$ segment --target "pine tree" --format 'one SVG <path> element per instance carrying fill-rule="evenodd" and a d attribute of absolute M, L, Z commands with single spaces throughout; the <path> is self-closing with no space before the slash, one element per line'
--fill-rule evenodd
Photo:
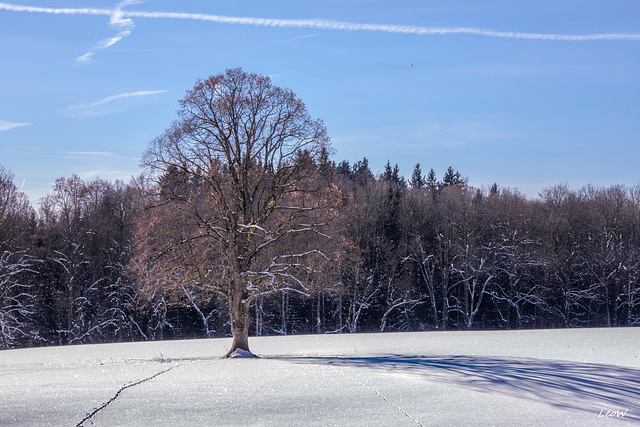
<path fill-rule="evenodd" d="M 359 185 L 364 185 L 375 179 L 369 167 L 368 159 L 364 156 L 363 160 L 357 162 L 353 164 L 352 171 L 352 179 Z"/>
<path fill-rule="evenodd" d="M 319 155 L 318 164 L 318 171 L 321 176 L 325 178 L 329 178 L 336 169 L 336 165 L 334 161 L 330 160 L 330 155 L 329 151 L 326 147 L 322 147 Z"/>
<path fill-rule="evenodd" d="M 337 175 L 341 175 L 345 178 L 350 179 L 352 176 L 351 167 L 349 161 L 345 160 L 343 160 L 337 165 L 336 170 Z"/>
<path fill-rule="evenodd" d="M 391 181 L 392 179 L 393 171 L 390 164 L 390 161 L 387 161 L 383 175 L 383 180 L 386 181 Z"/>
<path fill-rule="evenodd" d="M 426 180 L 426 184 L 427 188 L 431 190 L 434 195 L 437 190 L 438 186 L 436 174 L 433 168 L 432 168 L 427 176 Z"/>
<path fill-rule="evenodd" d="M 489 195 L 495 197 L 499 196 L 499 191 L 497 183 L 494 183 L 491 188 L 490 191 Z"/>
<path fill-rule="evenodd" d="M 399 172 L 399 168 L 397 164 L 392 168 L 388 160 L 385 166 L 385 170 L 382 176 L 382 180 L 389 182 L 404 188 L 406 185 L 405 178 L 401 177 Z"/>
<path fill-rule="evenodd" d="M 400 176 L 399 172 L 399 168 L 397 164 L 396 163 L 392 171 L 391 178 L 391 182 L 392 182 L 402 188 L 406 188 L 406 182 L 404 178 L 405 177 Z"/>
<path fill-rule="evenodd" d="M 463 179 L 460 172 L 453 169 L 452 166 L 449 166 L 444 176 L 440 187 L 444 188 L 450 186 L 454 186 L 467 183 L 465 182 L 467 181 Z"/>
<path fill-rule="evenodd" d="M 411 178 L 410 184 L 412 188 L 419 189 L 424 188 L 427 182 L 422 174 L 420 163 L 417 163 L 414 168 Z"/>

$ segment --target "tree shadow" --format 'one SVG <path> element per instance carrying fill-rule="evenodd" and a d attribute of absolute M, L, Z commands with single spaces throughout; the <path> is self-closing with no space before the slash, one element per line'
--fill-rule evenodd
<path fill-rule="evenodd" d="M 357 367 L 415 374 L 433 380 L 465 387 L 484 393 L 497 393 L 544 403 L 558 408 L 590 412 L 597 416 L 608 416 L 629 421 L 640 421 L 640 370 L 621 366 L 551 360 L 466 356 L 381 355 L 366 357 L 303 357 L 294 359 L 299 363 L 320 363 L 337 367 Z"/>

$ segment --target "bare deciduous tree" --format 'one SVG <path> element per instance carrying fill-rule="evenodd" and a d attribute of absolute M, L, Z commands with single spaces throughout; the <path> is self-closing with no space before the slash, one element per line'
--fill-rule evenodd
<path fill-rule="evenodd" d="M 238 67 L 196 83 L 180 102 L 179 117 L 162 135 L 153 140 L 144 156 L 143 164 L 158 182 L 160 192 L 156 204 L 164 204 L 164 210 L 178 215 L 173 222 L 178 230 L 165 230 L 173 234 L 165 236 L 160 249 L 175 260 L 189 262 L 188 256 L 194 256 L 191 267 L 166 280 L 176 282 L 185 281 L 214 289 L 228 300 L 233 341 L 227 357 L 237 349 L 249 351 L 250 304 L 256 297 L 285 289 L 307 292 L 303 277 L 314 267 L 307 260 L 327 257 L 316 247 L 300 248 L 299 244 L 287 244 L 305 234 L 323 235 L 322 228 L 327 224 L 324 198 L 317 193 L 330 191 L 313 180 L 313 170 L 301 158 L 316 160 L 329 141 L 322 121 L 312 119 L 303 103 L 292 91 L 275 86 L 268 77 L 247 73 Z"/>
<path fill-rule="evenodd" d="M 28 316 L 33 314 L 33 303 L 34 297 L 31 286 L 25 279 L 25 275 L 36 275 L 33 266 L 34 260 L 30 259 L 26 254 L 18 252 L 14 253 L 5 250 L 0 256 L 0 348 L 11 348 L 19 338 L 30 335 Z"/>

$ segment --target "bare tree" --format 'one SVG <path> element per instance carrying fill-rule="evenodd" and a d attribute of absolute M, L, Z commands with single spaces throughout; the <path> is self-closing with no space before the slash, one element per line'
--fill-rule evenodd
<path fill-rule="evenodd" d="M 33 267 L 34 261 L 23 252 L 14 252 L 4 251 L 0 256 L 0 348 L 11 348 L 20 337 L 28 337 L 31 333 L 28 320 L 29 315 L 33 314 L 34 296 L 32 288 L 28 281 L 27 277 L 37 274 Z"/>
<path fill-rule="evenodd" d="M 197 313 L 199 317 L 202 322 L 205 333 L 207 338 L 213 337 L 215 330 L 212 329 L 210 325 L 210 321 L 213 315 L 217 313 L 217 309 L 215 308 L 208 310 L 208 315 L 200 306 L 204 303 L 208 302 L 205 297 L 204 301 L 199 301 L 199 299 L 203 299 L 202 297 L 198 298 L 197 292 L 199 291 L 198 287 L 187 287 L 183 284 L 181 284 L 180 287 L 183 291 L 186 297 L 193 308 Z"/>
<path fill-rule="evenodd" d="M 417 270 L 417 277 L 418 283 L 424 283 L 429 301 L 434 325 L 437 329 L 440 325 L 437 305 L 438 301 L 436 297 L 437 284 L 436 275 L 438 263 L 434 248 L 435 234 L 433 222 L 433 198 L 422 190 L 413 188 L 406 196 L 403 201 L 403 212 L 402 217 L 405 241 L 404 246 L 405 257 L 402 262 L 409 261 Z"/>
<path fill-rule="evenodd" d="M 493 247 L 474 247 L 467 244 L 462 247 L 457 248 L 461 254 L 457 259 L 458 263 L 454 266 L 453 271 L 458 279 L 457 283 L 463 296 L 456 303 L 455 310 L 463 316 L 464 324 L 468 330 L 473 326 L 473 321 L 481 308 L 484 296 L 490 292 L 490 287 L 495 277 L 495 273 L 493 265 L 494 251 Z"/>
<path fill-rule="evenodd" d="M 343 281 L 344 291 L 347 297 L 347 301 L 348 305 L 346 318 L 343 318 L 341 312 L 340 315 L 342 320 L 340 321 L 341 327 L 339 331 L 346 327 L 350 333 L 355 333 L 358 329 L 362 314 L 372 306 L 380 292 L 381 285 L 375 283 L 373 279 L 373 275 L 365 275 L 361 268 L 361 265 L 354 265 L 353 276 L 342 280 L 348 280 L 347 284 Z M 339 305 L 342 306 L 342 300 Z"/>
<path fill-rule="evenodd" d="M 35 226 L 35 212 L 29 203 L 27 196 L 18 189 L 13 182 L 14 176 L 10 170 L 0 164 L 0 251 L 4 248 L 13 248 L 17 246 L 29 246 L 25 241 L 30 233 L 31 223 Z"/>
<path fill-rule="evenodd" d="M 458 255 L 455 249 L 457 243 L 460 239 L 461 228 L 466 222 L 465 214 L 469 208 L 469 193 L 464 187 L 456 184 L 445 186 L 438 197 L 435 213 L 436 223 L 436 260 L 438 269 L 440 273 L 441 307 L 441 330 L 447 330 L 449 323 L 449 313 L 456 311 L 456 306 L 451 302 L 455 300 L 454 290 L 455 291 L 453 274 Z"/>
<path fill-rule="evenodd" d="M 388 325 L 389 319 L 398 311 L 401 315 L 401 320 L 395 326 L 396 329 L 405 330 L 411 330 L 411 320 L 414 316 L 411 313 L 414 308 L 424 303 L 422 296 L 417 290 L 405 281 L 400 280 L 400 283 L 406 286 L 394 284 L 398 279 L 389 276 L 385 294 L 386 304 L 380 324 L 380 331 L 384 332 Z"/>
<path fill-rule="evenodd" d="M 144 156 L 143 164 L 156 180 L 161 191 L 156 201 L 170 211 L 179 212 L 181 231 L 165 238 L 164 253 L 195 253 L 200 266 L 183 270 L 175 279 L 212 287 L 228 300 L 233 341 L 227 357 L 237 349 L 249 351 L 250 304 L 256 297 L 286 289 L 307 292 L 302 277 L 310 271 L 308 260 L 314 257 L 326 257 L 316 246 L 300 250 L 298 245 L 287 246 L 287 242 L 305 234 L 325 234 L 320 230 L 327 224 L 325 204 L 316 192 L 327 191 L 313 181 L 313 169 L 299 160 L 303 153 L 310 160 L 316 161 L 329 141 L 322 121 L 312 119 L 303 103 L 292 91 L 275 86 L 268 77 L 249 74 L 237 68 L 196 83 L 180 102 L 179 117 L 163 134 L 152 141 Z"/>
<path fill-rule="evenodd" d="M 632 244 L 628 252 L 628 273 L 625 288 L 625 298 L 621 301 L 621 305 L 627 310 L 626 323 L 627 326 L 636 326 L 640 325 L 640 287 L 638 284 L 640 281 L 640 246 L 639 242 L 640 238 L 640 185 L 635 185 L 629 189 L 629 196 L 631 209 L 633 213 L 629 219 L 635 232 L 632 233 L 633 237 Z"/>

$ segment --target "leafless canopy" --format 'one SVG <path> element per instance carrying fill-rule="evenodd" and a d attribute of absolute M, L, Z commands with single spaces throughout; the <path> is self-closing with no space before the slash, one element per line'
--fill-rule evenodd
<path fill-rule="evenodd" d="M 240 69 L 231 69 L 196 84 L 180 102 L 179 117 L 162 135 L 152 141 L 144 157 L 144 165 L 157 180 L 160 193 L 157 203 L 163 205 L 165 219 L 170 216 L 169 212 L 181 212 L 174 224 L 174 235 L 165 242 L 166 253 L 179 250 L 193 260 L 194 254 L 199 261 L 189 269 L 190 282 L 199 281 L 214 288 L 229 300 L 233 319 L 234 304 L 246 305 L 255 296 L 285 288 L 305 288 L 300 275 L 293 272 L 310 268 L 302 260 L 311 256 L 323 256 L 319 249 L 301 245 L 300 234 L 322 235 L 321 229 L 326 223 L 319 213 L 325 205 L 317 192 L 325 191 L 312 178 L 315 169 L 309 166 L 329 144 L 323 122 L 311 118 L 303 102 L 290 90 L 274 86 L 268 77 L 245 73 Z M 203 254 L 209 258 L 204 263 Z"/>

